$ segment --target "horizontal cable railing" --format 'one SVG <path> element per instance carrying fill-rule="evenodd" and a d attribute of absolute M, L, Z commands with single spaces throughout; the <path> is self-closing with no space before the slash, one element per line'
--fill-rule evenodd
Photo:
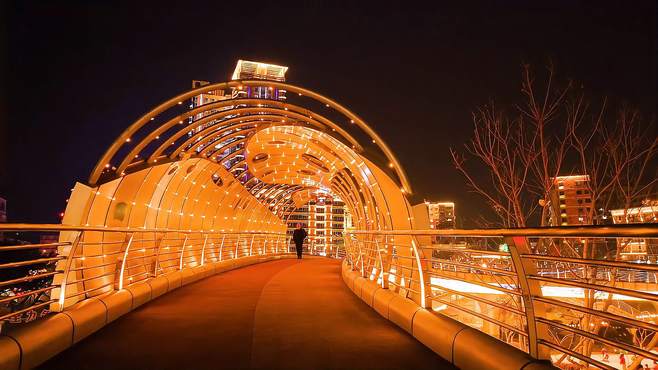
<path fill-rule="evenodd" d="M 404 295 L 436 313 L 448 316 L 520 349 L 537 358 L 550 359 L 557 366 L 563 368 L 591 367 L 609 369 L 658 364 L 658 322 L 658 224 L 640 224 L 551 228 L 352 231 L 346 237 L 347 260 L 355 270 L 379 285 Z"/>
<path fill-rule="evenodd" d="M 206 264 L 253 256 L 262 256 L 294 253 L 295 249 L 289 236 L 284 233 L 247 231 L 239 232 L 211 230 L 207 231 L 135 228 L 78 226 L 43 224 L 0 224 L 0 333 L 8 327 L 32 321 L 53 312 L 60 311 L 84 299 L 128 287 L 155 277 Z M 326 243 L 320 246 L 309 244 L 304 253 L 341 259 L 345 254 L 343 245 Z M 27 242 L 19 239 L 43 239 L 49 242 Z"/>

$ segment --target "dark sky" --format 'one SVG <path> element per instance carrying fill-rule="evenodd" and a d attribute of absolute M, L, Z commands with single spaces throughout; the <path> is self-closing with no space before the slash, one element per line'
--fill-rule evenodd
<path fill-rule="evenodd" d="M 311 2 L 296 6 L 280 1 L 263 3 L 231 1 L 178 1 L 172 8 L 161 2 L 139 8 L 142 2 L 62 1 L 19 1 L 2 3 L 0 67 L 3 72 L 0 125 L 0 196 L 8 199 L 9 221 L 56 222 L 74 181 L 85 181 L 104 150 L 126 126 L 156 104 L 189 88 L 191 79 L 226 81 L 238 58 L 289 65 L 288 81 L 337 99 L 368 121 L 395 151 L 410 176 L 417 199 L 454 200 L 462 217 L 474 217 L 484 205 L 479 197 L 465 191 L 464 181 L 451 165 L 448 148 L 462 146 L 472 133 L 471 111 L 492 99 L 507 103 L 519 98 L 520 64 L 527 61 L 540 67 L 551 58 L 562 78 L 580 80 L 595 96 L 607 96 L 639 106 L 648 117 L 655 116 L 657 95 L 656 68 L 656 6 L 654 1 L 612 2 L 552 1 L 544 5 L 527 5 L 525 1 L 471 2 L 457 7 L 438 5 L 428 8 L 408 1 L 395 4 L 351 2 Z"/>

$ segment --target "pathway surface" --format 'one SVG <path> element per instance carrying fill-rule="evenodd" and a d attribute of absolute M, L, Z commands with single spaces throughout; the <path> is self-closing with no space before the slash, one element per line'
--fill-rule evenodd
<path fill-rule="evenodd" d="M 282 260 L 255 265 L 216 275 L 183 287 L 152 301 L 119 319 L 42 365 L 42 369 L 233 369 L 240 368 L 263 369 L 357 369 L 376 368 L 399 369 L 452 369 L 451 365 L 437 356 L 401 329 L 380 316 L 351 292 L 341 280 L 339 261 L 325 258 L 307 258 L 300 260 Z"/>

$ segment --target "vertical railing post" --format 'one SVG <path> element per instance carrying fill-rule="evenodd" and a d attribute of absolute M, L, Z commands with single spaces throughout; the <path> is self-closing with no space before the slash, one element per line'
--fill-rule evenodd
<path fill-rule="evenodd" d="M 180 258 L 179 265 L 179 270 L 182 270 L 183 268 L 183 261 L 184 253 L 189 234 L 185 234 L 185 237 L 182 245 Z"/>
<path fill-rule="evenodd" d="M 347 239 L 345 245 L 349 244 L 349 249 L 350 250 L 346 249 L 346 254 L 348 257 L 348 261 L 353 272 L 356 268 L 356 262 L 354 259 L 354 255 L 356 254 L 356 250 L 354 246 L 355 242 L 355 240 L 357 237 L 356 235 L 352 234 L 349 239 L 349 243 L 347 243 Z"/>
<path fill-rule="evenodd" d="M 382 278 L 381 288 L 388 289 L 388 271 L 384 266 L 382 257 L 381 253 L 381 249 L 377 238 L 375 238 L 375 245 L 377 249 L 377 252 L 380 265 L 380 271 Z M 385 235 L 384 238 L 386 237 Z"/>
<path fill-rule="evenodd" d="M 201 260 L 201 264 L 199 265 L 203 266 L 205 262 L 205 251 L 207 243 L 208 238 L 208 234 L 206 234 L 204 238 L 204 240 L 202 248 Z"/>
<path fill-rule="evenodd" d="M 416 237 L 412 235 L 412 246 L 414 253 L 416 263 L 419 276 L 420 298 L 420 306 L 424 308 L 430 308 L 431 304 L 431 301 L 427 299 L 427 292 L 431 292 L 430 281 L 429 277 L 427 275 L 427 267 L 426 269 L 427 262 L 421 249 L 420 250 L 420 245 Z M 423 260 L 420 260 L 422 256 Z"/>
<path fill-rule="evenodd" d="M 237 234 L 236 240 L 236 244 L 235 251 L 234 259 L 236 259 L 238 258 L 238 254 L 240 239 L 240 234 Z"/>
<path fill-rule="evenodd" d="M 252 256 L 253 254 L 253 245 L 255 234 L 252 234 L 252 235 L 249 247 L 249 256 Z"/>
<path fill-rule="evenodd" d="M 154 266 L 153 277 L 157 277 L 158 275 L 160 260 L 159 258 L 163 241 L 165 240 L 166 232 L 165 232 L 160 239 L 157 240 L 156 244 L 156 253 Z M 156 233 L 154 233 L 154 242 L 156 238 L 156 236 L 155 238 Z"/>
<path fill-rule="evenodd" d="M 363 242 L 361 241 L 357 238 L 356 243 L 355 243 L 358 249 L 359 253 L 359 261 L 361 266 L 360 271 L 360 273 L 361 277 L 365 277 L 364 265 L 363 248 L 361 247 Z"/>
<path fill-rule="evenodd" d="M 224 242 L 226 235 L 225 233 L 222 238 L 221 243 L 219 249 L 219 261 L 222 261 L 223 255 L 223 250 Z"/>
<path fill-rule="evenodd" d="M 278 250 L 279 242 L 280 237 L 278 236 L 276 237 L 275 250 L 275 254 L 278 254 Z"/>
<path fill-rule="evenodd" d="M 543 314 L 543 305 L 534 303 L 533 296 L 542 296 L 541 287 L 538 282 L 529 280 L 526 276 L 536 274 L 536 267 L 531 260 L 524 260 L 520 254 L 529 254 L 531 251 L 526 237 L 514 237 L 505 237 L 504 241 L 507 245 L 514 268 L 517 275 L 518 284 L 521 289 L 521 295 L 526 314 L 528 341 L 528 352 L 533 358 L 548 359 L 549 354 L 548 351 L 540 351 L 538 341 L 540 338 L 538 326 L 536 320 L 537 314 Z"/>
<path fill-rule="evenodd" d="M 126 247 L 122 258 L 120 274 L 119 275 L 119 284 L 118 289 L 122 291 L 124 284 L 124 277 L 127 259 L 129 252 L 131 246 L 133 241 L 134 235 L 134 233 L 126 234 L 127 238 L 129 234 L 130 235 L 127 241 Z"/>
<path fill-rule="evenodd" d="M 68 256 L 67 256 L 60 286 L 59 306 L 58 309 L 60 312 L 64 310 L 65 306 L 67 285 L 68 281 L 68 277 L 70 273 L 72 262 L 79 247 L 81 239 L 82 239 L 83 231 L 78 231 L 71 245 Z"/>

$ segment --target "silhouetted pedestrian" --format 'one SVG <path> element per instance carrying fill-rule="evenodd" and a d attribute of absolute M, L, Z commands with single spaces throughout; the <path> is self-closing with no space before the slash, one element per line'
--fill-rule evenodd
<path fill-rule="evenodd" d="M 298 260 L 302 258 L 302 251 L 304 240 L 307 236 L 307 232 L 303 229 L 301 224 L 297 223 L 296 227 L 297 227 L 294 231 L 293 236 L 293 240 L 295 244 L 297 256 Z"/>

